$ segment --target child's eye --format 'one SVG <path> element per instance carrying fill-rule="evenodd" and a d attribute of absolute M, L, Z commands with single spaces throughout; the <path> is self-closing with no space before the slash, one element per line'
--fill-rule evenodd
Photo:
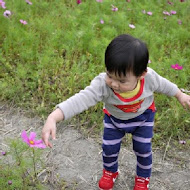
<path fill-rule="evenodd" d="M 108 78 L 112 79 L 110 78 L 113 78 L 108 74 L 107 73 Z"/>
<path fill-rule="evenodd" d="M 125 81 L 120 81 L 120 83 L 125 83 Z"/>

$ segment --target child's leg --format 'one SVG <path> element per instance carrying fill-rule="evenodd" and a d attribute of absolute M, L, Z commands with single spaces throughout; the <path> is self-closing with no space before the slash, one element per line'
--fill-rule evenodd
<path fill-rule="evenodd" d="M 103 150 L 102 157 L 103 155 L 103 165 L 105 169 L 105 170 L 115 173 L 113 172 L 117 172 L 118 168 L 118 157 L 120 149 L 122 139 L 125 134 L 126 133 L 122 130 L 119 130 L 119 129 L 115 127 L 110 118 L 110 117 L 105 114 L 104 121 L 104 129 L 103 142 L 102 146 Z"/>
<path fill-rule="evenodd" d="M 153 132 L 154 116 L 155 113 L 150 110 L 149 110 L 145 112 L 145 114 L 146 120 L 143 125 L 139 126 L 133 133 L 133 149 L 137 157 L 137 176 L 144 177 L 150 177 L 151 173 L 152 163 L 152 153 L 151 140 L 153 136 Z"/>

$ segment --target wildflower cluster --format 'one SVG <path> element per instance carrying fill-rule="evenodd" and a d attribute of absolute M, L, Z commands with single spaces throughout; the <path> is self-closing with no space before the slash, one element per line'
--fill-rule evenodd
<path fill-rule="evenodd" d="M 4 189 L 7 185 L 10 186 L 14 186 L 10 189 L 21 189 L 20 184 L 24 190 L 28 188 L 28 184 L 26 183 L 30 183 L 30 179 L 31 179 L 37 183 L 38 183 L 38 173 L 36 165 L 39 160 L 39 156 L 37 156 L 35 148 L 43 149 L 46 148 L 42 140 L 36 140 L 36 133 L 32 131 L 28 137 L 26 131 L 21 132 L 22 143 L 20 140 L 11 140 L 10 147 L 12 148 L 8 151 L 3 151 L 1 152 L 1 156 L 3 156 L 2 161 L 4 161 L 4 169 L 0 174 L 0 180 L 1 188 Z M 18 168 L 14 168 L 14 163 L 12 164 L 9 160 L 10 155 L 12 155 L 12 156 L 11 160 L 15 160 L 12 158 L 15 158 L 16 165 L 20 166 L 19 167 L 19 171 Z M 26 147 L 23 142 L 25 142 L 30 148 Z M 1 178 L 3 181 L 3 187 L 2 185 Z M 30 162 L 31 157 L 32 161 Z M 1 164 L 0 162 L 0 166 L 1 168 Z M 27 174 L 26 176 L 26 172 L 27 170 Z M 25 176 L 24 178 L 22 177 Z"/>
<path fill-rule="evenodd" d="M 10 18 L 10 17 L 12 14 L 13 13 L 9 10 L 5 10 L 3 14 L 4 17 L 9 18 Z M 6 9 L 6 5 L 5 7 L 6 2 L 4 0 L 0 0 L 0 6 L 4 9 Z M 19 20 L 21 24 L 25 25 L 28 24 L 27 21 L 26 21 L 22 19 Z M 28 5 L 32 5 L 32 2 L 28 0 L 25 0 L 25 1 Z"/>

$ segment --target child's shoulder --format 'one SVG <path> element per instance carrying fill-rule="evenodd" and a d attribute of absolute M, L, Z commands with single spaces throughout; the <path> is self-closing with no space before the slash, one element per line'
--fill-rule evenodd
<path fill-rule="evenodd" d="M 154 77 L 155 75 L 159 75 L 158 74 L 156 71 L 149 67 L 147 67 L 147 73 L 146 77 L 149 78 L 150 77 Z"/>

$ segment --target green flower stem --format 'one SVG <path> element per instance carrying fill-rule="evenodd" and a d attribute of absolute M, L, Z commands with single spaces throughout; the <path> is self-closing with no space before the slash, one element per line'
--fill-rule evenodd
<path fill-rule="evenodd" d="M 32 148 L 33 154 L 32 158 L 33 156 L 33 166 L 35 179 L 37 182 L 37 174 L 36 170 L 35 157 L 35 152 L 34 148 Z"/>

